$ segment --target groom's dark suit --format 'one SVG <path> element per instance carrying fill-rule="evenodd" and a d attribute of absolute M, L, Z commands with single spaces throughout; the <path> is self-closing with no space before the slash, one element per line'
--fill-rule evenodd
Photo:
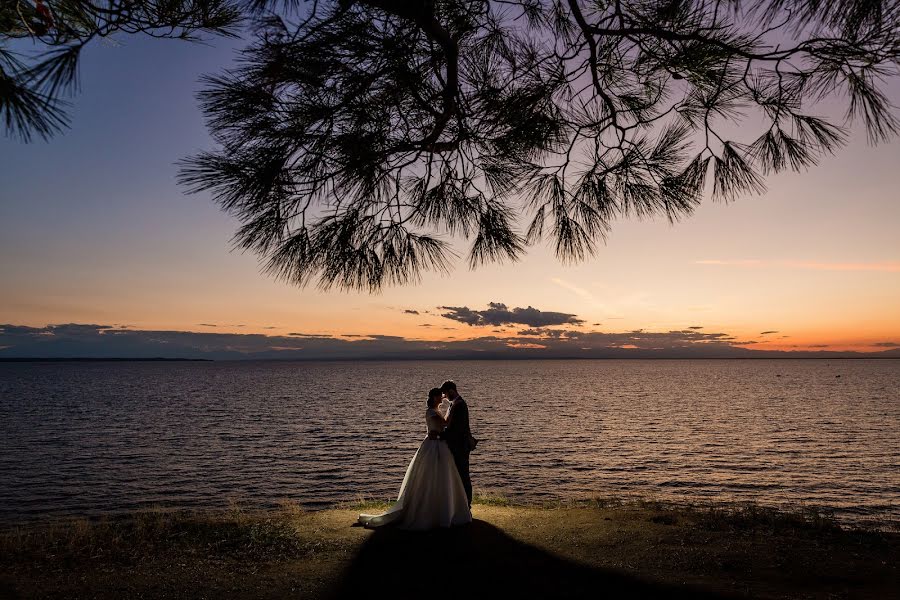
<path fill-rule="evenodd" d="M 452 454 L 457 468 L 461 477 L 470 507 L 472 500 L 472 486 L 470 477 L 469 458 L 470 450 L 468 444 L 468 439 L 471 434 L 468 408 L 466 403 L 460 395 L 452 403 L 448 416 L 451 422 L 445 429 L 441 438 L 445 439 Z"/>

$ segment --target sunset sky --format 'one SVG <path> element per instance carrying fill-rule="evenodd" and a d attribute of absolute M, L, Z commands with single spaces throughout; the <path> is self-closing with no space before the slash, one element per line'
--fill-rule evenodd
<path fill-rule="evenodd" d="M 555 330 L 616 334 L 628 331 L 727 333 L 729 344 L 762 349 L 886 350 L 900 341 L 900 141 L 869 148 L 860 127 L 854 130 L 849 146 L 805 174 L 788 173 L 768 178 L 768 193 L 725 205 L 706 201 L 693 217 L 673 226 L 664 221 L 618 221 L 596 258 L 575 266 L 561 265 L 547 246 L 534 247 L 522 262 L 468 269 L 462 260 L 449 277 L 429 274 L 417 285 L 387 289 L 379 294 L 329 292 L 291 287 L 260 273 L 255 256 L 231 251 L 230 239 L 238 224 L 203 195 L 188 196 L 175 184 L 176 161 L 211 145 L 194 97 L 200 75 L 227 67 L 236 43 L 217 41 L 205 46 L 158 40 L 129 39 L 87 47 L 82 60 L 82 93 L 74 99 L 71 130 L 47 143 L 0 139 L 0 323 L 39 329 L 56 324 L 93 324 L 116 329 L 272 335 L 387 336 L 433 341 L 514 337 L 513 345 L 543 344 Z M 523 311 L 512 317 L 483 318 L 490 303 L 537 310 L 536 322 Z M 887 92 L 898 103 L 900 86 L 895 80 Z M 569 317 L 540 317 L 544 313 L 560 313 Z"/>

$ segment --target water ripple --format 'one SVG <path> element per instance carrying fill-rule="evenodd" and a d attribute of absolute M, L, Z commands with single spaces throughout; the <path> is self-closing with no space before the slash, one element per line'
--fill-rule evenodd
<path fill-rule="evenodd" d="M 97 514 L 158 506 L 189 508 L 220 507 L 234 499 L 265 507 L 287 498 L 313 509 L 360 496 L 387 498 L 396 493 L 408 462 L 423 437 L 424 391 L 448 377 L 457 380 L 470 406 L 479 449 L 471 458 L 474 486 L 526 500 L 591 496 L 650 496 L 662 499 L 802 503 L 831 509 L 847 521 L 900 518 L 900 361 L 751 361 L 543 361 L 359 363 L 228 362 L 204 363 L 0 363 L 0 519 L 9 520 L 52 514 Z"/>

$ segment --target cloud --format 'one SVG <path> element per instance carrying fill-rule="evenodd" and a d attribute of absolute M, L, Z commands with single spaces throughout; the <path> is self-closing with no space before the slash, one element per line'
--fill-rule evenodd
<path fill-rule="evenodd" d="M 557 278 L 551 278 L 551 282 L 572 292 L 584 299 L 595 304 L 598 304 L 596 299 L 591 292 L 568 281 Z"/>
<path fill-rule="evenodd" d="M 567 338 L 574 339 L 578 337 L 579 332 L 555 329 L 543 328 L 535 328 L 531 329 L 527 329 L 518 331 L 518 335 L 523 336 L 535 336 L 560 339 L 563 338 Z"/>
<path fill-rule="evenodd" d="M 695 330 L 699 330 L 705 328 L 701 326 L 691 326 L 687 329 Z"/>
<path fill-rule="evenodd" d="M 419 311 L 410 309 L 406 309 L 402 312 L 405 314 L 418 315 L 421 313 Z"/>
<path fill-rule="evenodd" d="M 770 330 L 768 331 L 764 331 L 759 334 L 760 335 L 767 335 L 779 333 L 779 331 L 774 330 Z"/>
<path fill-rule="evenodd" d="M 337 336 L 313 333 L 297 332 L 288 335 L 124 329 L 103 325 L 71 323 L 38 327 L 7 324 L 0 326 L 0 358 L 42 357 L 53 358 L 157 358 L 258 359 L 344 359 L 503 358 L 728 358 L 802 356 L 868 356 L 864 353 L 821 351 L 787 352 L 747 348 L 757 342 L 752 340 L 740 341 L 726 332 L 703 332 L 695 330 L 648 331 L 643 329 L 615 332 L 590 332 L 540 327 L 525 328 L 508 337 L 493 335 L 464 339 L 425 340 L 375 334 L 345 334 Z M 899 347 L 900 343 L 880 342 L 881 347 Z"/>
<path fill-rule="evenodd" d="M 763 265 L 763 261 L 750 259 L 751 260 L 700 260 L 694 261 L 695 264 L 706 265 L 731 266 L 742 266 L 746 267 Z"/>
<path fill-rule="evenodd" d="M 23 336 L 34 335 L 38 335 L 42 333 L 47 332 L 47 328 L 37 328 L 26 326 L 7 324 L 0 324 L 0 334 L 11 335 L 19 335 Z"/>
<path fill-rule="evenodd" d="M 325 339 L 333 339 L 334 336 L 319 334 L 312 334 L 295 332 L 291 332 L 286 335 L 299 338 Z"/>
<path fill-rule="evenodd" d="M 102 335 L 105 331 L 115 329 L 115 327 L 111 325 L 85 324 L 67 323 L 69 324 L 48 325 L 47 329 L 57 335 L 70 335 L 89 334 Z"/>
<path fill-rule="evenodd" d="M 218 326 L 215 324 L 199 323 L 198 326 L 214 328 Z"/>
<path fill-rule="evenodd" d="M 900 262 L 884 262 L 862 263 L 826 263 L 814 262 L 792 261 L 784 261 L 783 266 L 790 268 L 818 270 L 835 271 L 870 271 L 893 272 L 900 272 Z"/>
<path fill-rule="evenodd" d="M 458 307 L 442 306 L 437 308 L 444 311 L 440 316 L 472 326 L 497 326 L 509 324 L 517 324 L 532 327 L 542 327 L 556 325 L 582 325 L 584 321 L 569 313 L 542 311 L 532 307 L 522 308 L 517 307 L 509 309 L 506 304 L 491 302 L 487 309 L 478 311 L 465 307 Z"/>
<path fill-rule="evenodd" d="M 891 348 L 896 347 L 900 347 L 900 343 L 891 341 L 886 341 L 888 342 L 879 342 L 874 344 L 874 346 L 879 347 L 886 347 Z"/>
<path fill-rule="evenodd" d="M 694 264 L 707 265 L 747 267 L 763 267 L 827 271 L 865 271 L 888 272 L 900 272 L 900 262 L 893 261 L 871 262 L 828 262 L 785 260 L 766 261 L 762 260 L 748 259 L 750 260 L 702 260 L 694 261 Z"/>

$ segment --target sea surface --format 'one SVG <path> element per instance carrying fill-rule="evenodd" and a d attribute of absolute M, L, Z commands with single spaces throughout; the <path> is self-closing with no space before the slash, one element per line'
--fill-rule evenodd
<path fill-rule="evenodd" d="M 781 360 L 646 360 L 342 362 L 172 362 L 0 363 L 0 522 L 56 515 L 94 515 L 146 508 L 221 508 L 235 501 L 251 507 L 269 507 L 287 499 L 312 509 L 361 498 L 387 499 L 396 496 L 407 465 L 425 435 L 424 404 L 427 389 L 453 378 L 470 407 L 474 435 L 481 441 L 471 460 L 474 489 L 525 501 L 603 497 L 636 497 L 693 502 L 740 502 L 824 508 L 846 522 L 900 521 L 900 360 Z"/>

